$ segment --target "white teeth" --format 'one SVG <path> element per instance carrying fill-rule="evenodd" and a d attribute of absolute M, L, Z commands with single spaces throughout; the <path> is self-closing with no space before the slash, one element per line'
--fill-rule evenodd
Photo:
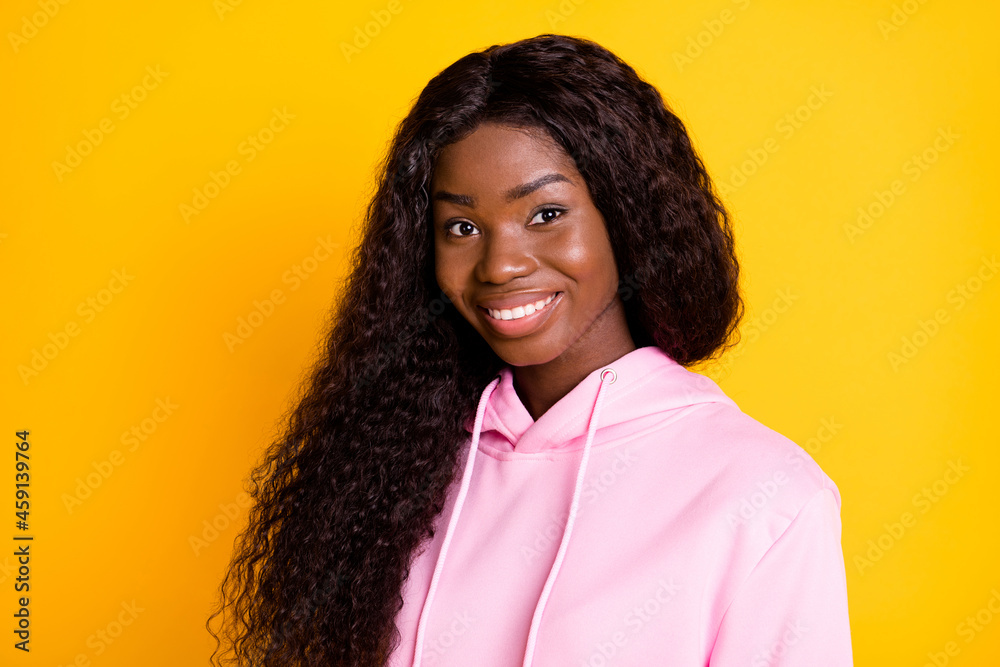
<path fill-rule="evenodd" d="M 519 319 L 527 315 L 530 315 L 542 309 L 553 300 L 556 294 L 552 294 L 547 299 L 517 307 L 510 309 L 504 309 L 498 310 L 492 309 L 488 309 L 489 315 L 495 319 L 509 320 Z"/>

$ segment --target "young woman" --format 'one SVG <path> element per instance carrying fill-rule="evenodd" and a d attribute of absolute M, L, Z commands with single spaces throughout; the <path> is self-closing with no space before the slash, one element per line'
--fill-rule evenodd
<path fill-rule="evenodd" d="M 838 487 L 799 446 L 746 415 L 710 379 L 686 367 L 727 350 L 742 313 L 731 223 L 681 122 L 628 64 L 590 40 L 542 35 L 465 56 L 430 80 L 394 137 L 321 361 L 284 432 L 252 477 L 255 504 L 222 588 L 224 656 L 245 665 L 448 665 L 486 667 L 520 665 L 837 666 L 852 665 Z"/>

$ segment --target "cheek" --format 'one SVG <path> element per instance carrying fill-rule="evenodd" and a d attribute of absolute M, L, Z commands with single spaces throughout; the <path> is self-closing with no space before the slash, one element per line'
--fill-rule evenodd
<path fill-rule="evenodd" d="M 435 250 L 435 277 L 440 288 L 451 301 L 460 307 L 462 306 L 460 296 L 464 288 L 461 266 L 458 259 L 454 257 L 449 257 L 448 253 Z"/>
<path fill-rule="evenodd" d="M 603 294 L 608 292 L 617 293 L 619 278 L 614 252 L 604 226 L 603 219 L 599 224 L 592 227 L 588 236 L 586 246 L 588 250 L 586 260 L 589 269 L 594 290 Z"/>
<path fill-rule="evenodd" d="M 617 293 L 619 280 L 613 256 L 609 254 L 603 255 L 597 256 L 592 256 L 587 277 L 588 283 L 588 291 L 592 300 L 596 301 L 599 307 L 603 308 L 613 296 Z"/>
<path fill-rule="evenodd" d="M 620 278 L 613 251 L 609 245 L 601 260 L 602 267 L 605 275 L 604 279 L 610 286 L 611 291 L 616 292 L 619 284 Z"/>
<path fill-rule="evenodd" d="M 579 285 L 579 289 L 596 299 L 603 298 L 608 291 L 617 291 L 618 283 L 618 275 L 613 252 L 605 237 L 589 235 L 564 246 L 556 261 L 562 272 L 569 276 Z"/>

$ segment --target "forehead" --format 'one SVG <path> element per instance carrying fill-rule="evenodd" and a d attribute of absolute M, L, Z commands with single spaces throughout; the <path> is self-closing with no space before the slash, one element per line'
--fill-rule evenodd
<path fill-rule="evenodd" d="M 577 173 L 572 159 L 544 130 L 533 128 L 519 128 L 491 123 L 484 123 L 466 137 L 442 149 L 435 163 L 432 181 L 434 186 L 452 190 L 456 188 L 504 189 L 522 182 L 545 171 L 559 170 L 576 181 Z"/>

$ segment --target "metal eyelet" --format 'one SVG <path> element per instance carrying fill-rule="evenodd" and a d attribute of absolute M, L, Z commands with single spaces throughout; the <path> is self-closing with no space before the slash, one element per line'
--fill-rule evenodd
<path fill-rule="evenodd" d="M 607 368 L 602 371 L 600 377 L 602 382 L 603 382 L 607 374 L 611 373 L 611 379 L 609 385 L 615 382 L 617 377 L 616 372 L 611 368 Z"/>

